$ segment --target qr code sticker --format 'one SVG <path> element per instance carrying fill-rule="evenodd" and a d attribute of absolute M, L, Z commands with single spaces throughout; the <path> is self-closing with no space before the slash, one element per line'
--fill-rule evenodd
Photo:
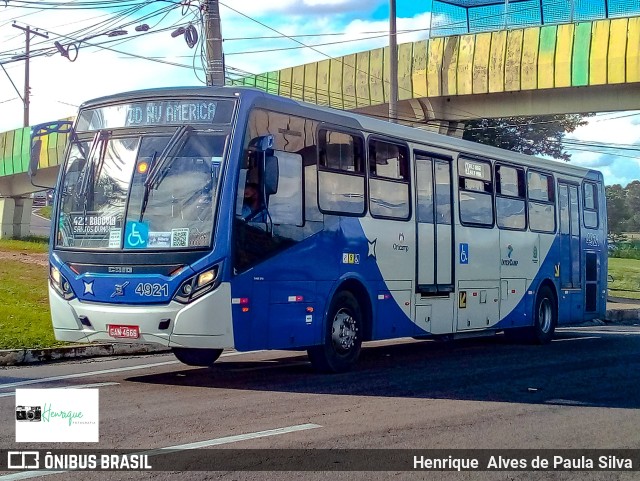
<path fill-rule="evenodd" d="M 189 228 L 184 228 L 182 229 L 172 229 L 171 234 L 171 247 L 188 247 L 189 243 Z"/>

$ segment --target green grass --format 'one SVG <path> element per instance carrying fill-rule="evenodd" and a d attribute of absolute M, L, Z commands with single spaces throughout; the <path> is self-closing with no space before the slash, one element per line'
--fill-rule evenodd
<path fill-rule="evenodd" d="M 48 274 L 47 267 L 13 260 L 3 260 L 0 264 L 0 278 L 4 281 L 0 282 L 0 349 L 27 348 L 43 348 L 64 344 L 55 340 L 52 327 L 48 302 L 47 285 Z"/>
<path fill-rule="evenodd" d="M 635 259 L 609 258 L 609 275 L 613 277 L 613 281 L 609 280 L 608 286 L 609 290 L 609 295 L 617 297 L 640 299 L 640 260 Z"/>
<path fill-rule="evenodd" d="M 29 236 L 19 240 L 9 239 L 0 239 L 0 251 L 20 251 L 27 252 L 46 253 L 48 250 L 48 237 Z"/>
<path fill-rule="evenodd" d="M 46 206 L 39 209 L 38 212 L 39 215 L 48 219 L 51 219 L 52 207 L 53 206 Z"/>

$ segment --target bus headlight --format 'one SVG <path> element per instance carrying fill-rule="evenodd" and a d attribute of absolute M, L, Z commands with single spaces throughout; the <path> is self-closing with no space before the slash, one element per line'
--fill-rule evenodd
<path fill-rule="evenodd" d="M 50 282 L 52 286 L 65 300 L 69 300 L 75 297 L 72 289 L 70 284 L 66 278 L 60 273 L 59 269 L 52 265 L 50 267 Z"/>
<path fill-rule="evenodd" d="M 219 283 L 218 279 L 220 270 L 219 265 L 216 265 L 189 278 L 183 282 L 174 297 L 175 300 L 182 303 L 188 303 L 196 299 L 215 288 Z"/>

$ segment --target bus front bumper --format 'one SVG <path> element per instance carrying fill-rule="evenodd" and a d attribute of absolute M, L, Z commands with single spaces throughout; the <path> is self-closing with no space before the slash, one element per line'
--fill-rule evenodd
<path fill-rule="evenodd" d="M 217 289 L 186 305 L 173 301 L 167 305 L 157 306 L 112 305 L 99 303 L 80 302 L 77 298 L 68 301 L 63 298 L 49 285 L 49 296 L 53 328 L 56 339 L 61 341 L 89 343 L 94 342 L 111 343 L 122 342 L 127 343 L 154 344 L 171 347 L 212 348 L 234 348 L 231 308 L 230 284 L 223 283 Z M 133 326 L 138 328 L 139 338 L 123 338 L 109 336 L 108 325 L 115 326 Z"/>

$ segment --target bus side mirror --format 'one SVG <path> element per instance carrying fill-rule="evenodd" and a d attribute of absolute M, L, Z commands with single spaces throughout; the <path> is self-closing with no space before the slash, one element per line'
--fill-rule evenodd
<path fill-rule="evenodd" d="M 28 174 L 29 178 L 33 178 L 36 176 L 39 164 L 39 160 L 42 141 L 39 139 L 33 141 L 31 146 L 29 166 L 28 170 Z"/>
<path fill-rule="evenodd" d="M 268 196 L 277 193 L 278 187 L 279 174 L 278 157 L 271 155 L 265 155 L 264 176 L 264 187 L 265 195 Z"/>
<path fill-rule="evenodd" d="M 274 139 L 273 135 L 264 135 L 266 136 L 261 136 L 253 138 L 249 143 L 248 148 L 251 151 L 265 152 L 268 150 L 273 148 L 274 143 Z"/>

